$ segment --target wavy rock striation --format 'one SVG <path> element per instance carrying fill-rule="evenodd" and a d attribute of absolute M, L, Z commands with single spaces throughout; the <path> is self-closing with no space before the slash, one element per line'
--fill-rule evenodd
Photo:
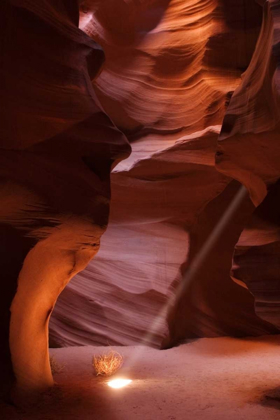
<path fill-rule="evenodd" d="M 91 83 L 92 78 L 97 75 L 104 60 L 104 54 L 98 45 L 78 28 L 78 9 L 75 2 L 45 0 L 39 3 L 35 0 L 5 0 L 0 4 L 1 28 L 1 86 L 0 187 L 1 196 L 0 215 L 1 252 L 0 256 L 1 284 L 0 326 L 1 344 L 0 365 L 2 377 L 15 375 L 16 385 L 14 399 L 25 401 L 34 391 L 42 390 L 53 384 L 48 355 L 48 326 L 50 315 L 60 292 L 74 275 L 85 267 L 98 250 L 101 236 L 108 223 L 110 191 L 110 167 L 129 154 L 130 147 L 126 139 L 100 108 Z"/>
<path fill-rule="evenodd" d="M 280 52 L 279 48 L 280 34 L 279 26 L 280 18 L 280 6 L 278 1 L 272 1 L 263 2 L 264 13 L 262 28 L 256 48 L 249 67 L 243 77 L 242 83 L 236 91 L 232 98 L 226 114 L 219 142 L 217 162 L 217 168 L 222 172 L 237 179 L 246 186 L 255 205 L 259 205 L 242 234 L 235 250 L 232 274 L 235 281 L 248 288 L 255 298 L 256 313 L 261 317 L 279 327 L 280 323 L 279 318 L 279 251 L 279 206 L 280 150 L 279 146 L 280 124 L 280 76 L 279 62 Z"/>
<path fill-rule="evenodd" d="M 217 172 L 214 165 L 218 136 L 221 146 L 228 119 L 237 94 L 230 101 L 233 91 L 237 92 L 251 68 L 243 75 L 252 58 L 261 26 L 262 8 L 253 1 L 204 1 L 190 0 L 117 2 L 113 1 L 103 2 L 82 1 L 80 7 L 80 27 L 103 47 L 106 58 L 103 71 L 94 83 L 94 89 L 105 111 L 127 135 L 132 147 L 132 155 L 117 166 L 112 174 L 112 204 L 109 228 L 103 238 L 100 253 L 81 274 L 77 275 L 61 295 L 52 317 L 50 338 L 53 346 L 88 344 L 134 344 L 143 341 L 153 321 L 158 322 L 158 329 L 149 342 L 155 346 L 169 346 L 187 337 L 227 335 L 258 335 L 276 332 L 276 328 L 258 318 L 254 312 L 254 299 L 248 291 L 233 283 L 229 275 L 233 249 L 246 222 L 254 210 L 248 197 L 244 198 L 239 210 L 196 274 L 192 284 L 166 318 L 162 310 L 181 282 L 192 262 L 236 195 L 240 184 L 230 182 L 234 178 L 242 181 L 225 166 L 225 176 Z M 220 129 L 229 101 L 230 102 L 220 138 Z M 223 170 L 222 158 L 217 169 Z"/>
<path fill-rule="evenodd" d="M 53 384 L 48 355 L 48 326 L 51 314 L 50 345 L 55 346 L 99 344 L 103 345 L 144 343 L 157 347 L 169 347 L 189 337 L 259 335 L 278 332 L 279 215 L 279 13 L 279 1 L 227 0 L 82 0 L 41 0 L 3 0 L 0 4 L 1 79 L 0 180 L 0 268 L 2 276 L 0 305 L 1 369 L 11 380 L 15 376 L 14 400 L 25 401 L 34 391 L 43 390 Z M 239 195 L 241 183 L 248 189 L 218 236 L 217 228 Z M 192 276 L 186 289 L 182 285 L 191 272 Z M 91 262 L 98 250 L 102 233 L 102 249 Z M 205 254 L 209 238 L 215 239 Z M 109 215 L 111 200 L 110 223 L 106 232 Z"/>

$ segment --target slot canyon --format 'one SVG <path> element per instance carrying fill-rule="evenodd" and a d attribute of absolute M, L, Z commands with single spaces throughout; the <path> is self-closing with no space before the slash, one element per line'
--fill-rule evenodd
<path fill-rule="evenodd" d="M 279 418 L 280 396 L 280 0 L 2 0 L 0 4 L 0 64 L 1 87 L 0 164 L 0 415 L 3 420 L 223 420 L 275 420 Z M 121 358 L 121 367 L 110 379 L 127 378 L 127 388 L 116 390 L 107 388 L 109 377 L 94 373 L 94 357 L 108 352 Z"/>

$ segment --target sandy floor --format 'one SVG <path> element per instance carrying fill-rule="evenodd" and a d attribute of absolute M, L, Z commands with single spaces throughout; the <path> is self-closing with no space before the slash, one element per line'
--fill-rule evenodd
<path fill-rule="evenodd" d="M 202 339 L 170 350 L 160 351 L 144 347 L 113 347 L 125 357 L 125 363 L 118 376 L 129 377 L 133 381 L 128 387 L 118 390 L 109 388 L 105 379 L 95 378 L 91 365 L 92 354 L 100 354 L 105 349 L 100 347 L 83 347 L 51 350 L 52 354 L 60 365 L 64 365 L 63 372 L 55 374 L 55 381 L 60 385 L 54 397 L 45 396 L 42 405 L 32 413 L 16 412 L 13 407 L 0 406 L 3 420 L 24 419 L 53 420 L 57 419 L 82 420 L 197 420 L 275 420 L 280 418 L 280 384 L 280 336 L 257 339 L 246 339 L 240 340 L 228 338 Z"/>

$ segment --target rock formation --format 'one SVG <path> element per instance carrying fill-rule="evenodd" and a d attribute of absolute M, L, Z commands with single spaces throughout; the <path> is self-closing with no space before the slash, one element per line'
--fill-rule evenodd
<path fill-rule="evenodd" d="M 1 105 L 0 168 L 1 286 L 0 333 L 2 338 L 1 365 L 6 376 L 16 378 L 15 399 L 52 385 L 48 354 L 48 325 L 51 314 L 50 346 L 97 344 L 103 345 L 147 343 L 145 337 L 155 321 L 157 327 L 147 344 L 157 347 L 168 347 L 190 337 L 262 335 L 279 332 L 278 298 L 279 268 L 279 147 L 277 141 L 279 134 L 279 6 L 277 1 L 231 0 L 81 0 L 42 0 L 2 0 L 1 5 Z M 167 306 L 186 277 L 218 224 L 239 193 L 242 184 L 247 188 L 232 216 L 192 277 L 192 281 L 171 307 Z M 103 233 L 99 254 L 95 256 Z"/>
<path fill-rule="evenodd" d="M 103 71 L 94 83 L 95 90 L 104 108 L 114 121 L 127 135 L 132 147 L 132 155 L 116 167 L 112 175 L 112 197 L 110 225 L 103 238 L 100 252 L 84 271 L 75 277 L 60 297 L 52 318 L 50 336 L 52 346 L 91 344 L 135 344 L 142 341 L 152 321 L 156 318 L 184 276 L 192 262 L 238 192 L 239 184 L 231 182 L 233 178 L 249 187 L 238 175 L 238 162 L 236 173 L 230 172 L 225 154 L 221 156 L 221 146 L 229 142 L 223 141 L 232 109 L 245 79 L 250 80 L 252 71 L 259 68 L 256 56 L 260 47 L 265 51 L 269 44 L 268 36 L 262 35 L 269 15 L 254 1 L 173 1 L 114 2 L 82 2 L 80 25 L 83 30 L 102 45 L 106 58 Z M 235 284 L 229 276 L 234 245 L 255 208 L 246 196 L 237 213 L 196 274 L 189 289 L 172 310 L 167 319 L 163 318 L 150 343 L 156 346 L 169 346 L 187 337 L 198 337 L 222 335 L 258 335 L 277 332 L 277 327 L 261 321 L 255 314 L 253 297 L 248 291 Z M 242 110 L 250 121 L 246 101 Z M 245 164 L 249 154 L 240 148 Z M 83 313 L 76 317 L 78 307 L 84 307 Z"/>
<path fill-rule="evenodd" d="M 1 262 L 1 366 L 9 378 L 14 372 L 16 379 L 16 398 L 23 398 L 35 389 L 44 389 L 53 383 L 48 357 L 48 322 L 58 295 L 72 277 L 85 267 L 98 250 L 100 238 L 107 225 L 110 193 L 110 169 L 121 157 L 128 155 L 130 148 L 125 137 L 111 122 L 99 106 L 90 80 L 97 75 L 105 57 L 99 46 L 78 28 L 78 10 L 74 2 L 54 1 L 47 0 L 39 3 L 35 0 L 1 2 L 1 56 L 2 104 L 0 169 L 1 173 Z"/>
<path fill-rule="evenodd" d="M 280 69 L 279 65 L 280 53 L 279 47 L 280 33 L 279 27 L 280 5 L 277 0 L 263 2 L 263 22 L 258 42 L 253 57 L 240 85 L 233 96 L 225 117 L 219 141 L 217 164 L 217 169 L 224 173 L 237 179 L 247 187 L 253 202 L 258 207 L 243 232 L 239 240 L 235 251 L 233 269 L 233 276 L 236 281 L 249 289 L 255 298 L 256 313 L 262 318 L 274 324 L 279 328 L 279 277 L 280 273 L 279 254 L 279 220 L 279 206 L 280 148 L 279 144 L 280 128 Z"/>

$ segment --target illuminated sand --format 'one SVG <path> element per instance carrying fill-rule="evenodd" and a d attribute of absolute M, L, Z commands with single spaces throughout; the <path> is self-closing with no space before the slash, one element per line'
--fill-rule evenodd
<path fill-rule="evenodd" d="M 139 347 L 131 347 L 115 348 L 125 356 L 125 363 L 118 376 L 133 380 L 128 386 L 122 389 L 113 389 L 108 387 L 109 379 L 93 377 L 91 367 L 92 354 L 104 351 L 101 347 L 92 347 L 57 349 L 50 350 L 58 362 L 65 365 L 63 372 L 55 375 L 55 379 L 61 387 L 54 400 L 45 396 L 43 405 L 31 414 L 15 413 L 13 409 L 5 407 L 3 420 L 54 420 L 58 419 L 67 420 L 193 420 L 235 420 L 239 419 L 250 420 L 275 420 L 280 418 L 280 400 L 275 399 L 280 382 L 280 336 L 255 339 L 240 339 L 225 338 L 203 339 L 165 351 L 160 351 L 144 347 L 139 353 Z M 129 359 L 137 350 L 138 360 L 129 375 L 126 371 Z"/>

